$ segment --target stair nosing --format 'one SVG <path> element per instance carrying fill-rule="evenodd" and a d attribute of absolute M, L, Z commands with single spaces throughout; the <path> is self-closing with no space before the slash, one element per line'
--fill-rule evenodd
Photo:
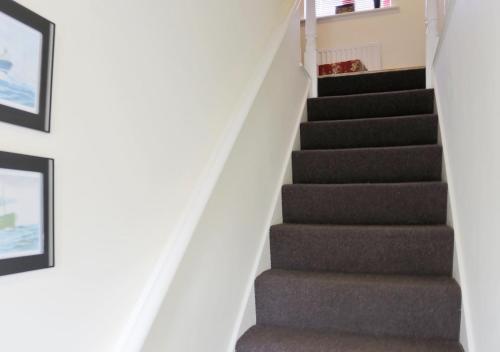
<path fill-rule="evenodd" d="M 368 118 L 360 118 L 346 119 L 334 120 L 336 119 L 328 120 L 321 120 L 307 121 L 301 122 L 301 126 L 315 125 L 328 124 L 333 124 L 342 123 L 340 124 L 354 123 L 371 122 L 386 121 L 390 119 L 397 120 L 395 119 L 418 118 L 438 118 L 438 114 L 434 113 L 426 113 L 422 114 L 412 114 L 408 115 L 388 116 L 384 116 Z"/>
<path fill-rule="evenodd" d="M 258 275 L 255 281 L 258 282 L 269 276 L 282 274 L 287 275 L 292 280 L 323 280 L 332 282 L 339 281 L 344 284 L 352 284 L 356 285 L 360 284 L 369 285 L 396 285 L 408 287 L 415 286 L 416 283 L 428 286 L 429 284 L 439 286 L 445 285 L 448 286 L 453 286 L 460 291 L 460 286 L 454 277 L 445 275 L 417 275 L 385 274 L 363 273 L 346 273 L 326 271 L 294 270 L 280 269 L 271 268 Z M 410 286 L 406 284 L 411 283 Z"/>
<path fill-rule="evenodd" d="M 381 187 L 394 186 L 392 187 L 400 186 L 423 185 L 429 186 L 430 185 L 447 185 L 447 182 L 443 181 L 420 181 L 418 182 L 412 181 L 410 182 L 390 182 L 372 183 L 368 182 L 364 183 L 344 183 L 340 184 L 334 183 L 325 184 L 317 183 L 308 183 L 300 184 L 290 183 L 282 185 L 282 187 L 317 187 L 325 188 L 329 187 L 333 187 L 337 188 L 342 187 L 357 187 L 361 186 L 366 187 L 366 186 Z"/>
<path fill-rule="evenodd" d="M 312 328 L 301 328 L 297 327 L 262 324 L 257 323 L 248 329 L 242 337 L 248 339 L 247 333 L 260 334 L 258 333 L 267 332 L 276 333 L 274 332 L 289 334 L 294 336 L 319 337 L 329 337 L 337 339 L 354 338 L 360 338 L 365 341 L 380 341 L 381 337 L 384 340 L 393 341 L 405 344 L 410 343 L 414 344 L 425 343 L 435 347 L 442 347 L 448 345 L 456 349 L 457 352 L 463 352 L 464 351 L 459 341 L 441 338 L 433 338 L 431 339 L 425 338 L 398 336 L 385 336 L 383 337 L 371 334 L 350 332 L 331 331 Z M 364 348 L 356 352 L 371 351 Z M 266 346 L 261 344 L 260 343 L 259 347 Z M 280 342 L 280 340 L 273 340 L 276 342 Z M 307 339 L 308 343 L 311 340 Z M 266 344 L 268 341 L 266 338 Z"/>
<path fill-rule="evenodd" d="M 322 227 L 327 228 L 347 228 L 352 229 L 361 228 L 359 229 L 365 228 L 382 229 L 389 228 L 393 229 L 426 228 L 446 228 L 454 232 L 454 228 L 449 225 L 445 224 L 424 224 L 408 225 L 392 224 L 388 225 L 370 224 L 332 224 L 310 223 L 289 223 L 283 222 L 283 223 L 271 225 L 270 228 L 289 227 L 314 227 L 318 228 Z"/>
<path fill-rule="evenodd" d="M 389 69 L 373 70 L 367 71 L 339 74 L 326 75 L 319 77 L 318 78 L 318 79 L 322 79 L 329 78 L 331 79 L 339 77 L 351 77 L 366 76 L 379 74 L 381 75 L 389 73 L 397 73 L 411 71 L 425 71 L 427 67 L 423 66 L 417 66 L 413 67 L 405 68 Z"/>
<path fill-rule="evenodd" d="M 404 90 L 392 91 L 374 92 L 368 93 L 363 93 L 343 95 L 334 96 L 324 96 L 312 98 L 308 98 L 309 102 L 334 99 L 344 99 L 356 97 L 374 96 L 387 95 L 410 94 L 417 92 L 432 92 L 435 90 L 432 88 L 421 88 L 419 89 Z"/>
<path fill-rule="evenodd" d="M 408 145 L 396 146 L 388 146 L 366 147 L 357 147 L 337 148 L 323 149 L 325 148 L 317 149 L 304 149 L 293 151 L 292 150 L 292 154 L 303 154 L 326 153 L 345 153 L 363 151 L 368 151 L 366 152 L 375 151 L 388 151 L 403 150 L 422 149 L 443 150 L 442 145 L 436 143 L 434 144 Z"/>

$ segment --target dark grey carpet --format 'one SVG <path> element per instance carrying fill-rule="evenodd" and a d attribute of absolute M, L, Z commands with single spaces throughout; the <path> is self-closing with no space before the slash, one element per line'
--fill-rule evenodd
<path fill-rule="evenodd" d="M 311 150 L 294 152 L 292 156 L 293 168 L 293 183 L 315 183 L 319 184 L 332 183 L 371 183 L 437 181 L 441 179 L 442 165 L 442 150 L 440 146 L 434 145 L 416 146 L 330 150 Z"/>
<path fill-rule="evenodd" d="M 362 334 L 429 338 L 458 339 L 460 319 L 461 298 L 460 289 L 454 280 L 445 276 L 406 276 L 327 273 L 291 271 L 272 269 L 259 276 L 255 283 L 257 318 L 258 325 L 266 325 L 321 329 Z"/>
<path fill-rule="evenodd" d="M 452 229 L 444 225 L 428 226 L 355 226 L 325 225 L 282 224 L 272 226 L 270 239 L 272 267 L 278 269 L 310 271 L 327 271 L 343 273 L 407 274 L 420 275 L 450 275 L 452 270 L 454 237 Z"/>
<path fill-rule="evenodd" d="M 334 120 L 377 117 L 382 117 L 423 114 L 432 114 L 434 111 L 434 91 L 430 89 L 419 90 L 392 92 L 361 94 L 342 96 L 316 98 L 308 100 L 308 121 Z"/>
<path fill-rule="evenodd" d="M 357 75 L 347 75 L 335 77 L 326 77 L 318 79 L 318 88 L 319 96 L 334 96 L 377 92 L 396 91 L 418 89 L 424 89 L 426 84 L 426 75 L 424 67 L 415 69 L 390 71 L 382 72 L 368 73 Z"/>
<path fill-rule="evenodd" d="M 453 341 L 431 340 L 411 339 L 391 337 L 375 337 L 351 334 L 332 333 L 328 333 L 312 330 L 277 327 L 265 326 L 255 326 L 248 331 L 240 340 L 237 348 L 237 352 L 464 352 L 459 343 Z"/>
<path fill-rule="evenodd" d="M 406 224 L 442 224 L 446 223 L 447 199 L 447 184 L 439 182 L 423 182 L 421 183 L 350 184 L 301 184 L 285 185 L 282 190 L 283 218 L 285 223 L 345 224 L 377 225 Z"/>
<path fill-rule="evenodd" d="M 308 100 L 308 122 L 301 124 L 301 151 L 292 153 L 293 184 L 282 186 L 282 200 L 284 224 L 272 226 L 270 235 L 272 269 L 259 276 L 255 282 L 257 324 L 239 339 L 236 352 L 463 352 L 458 339 L 460 327 L 461 293 L 459 286 L 451 277 L 453 257 L 453 230 L 446 226 L 447 204 L 447 185 L 441 181 L 442 149 L 437 144 L 438 118 L 434 113 L 434 91 L 424 89 L 425 75 L 424 70 L 405 70 L 393 72 L 344 76 L 320 80 L 320 92 L 331 96 Z"/>
<path fill-rule="evenodd" d="M 301 147 L 303 150 L 314 149 L 333 149 L 346 148 L 399 146 L 433 144 L 437 143 L 438 120 L 437 115 L 423 115 L 377 118 L 330 121 L 324 121 L 308 122 L 301 124 L 301 129 L 300 133 L 301 141 Z"/>

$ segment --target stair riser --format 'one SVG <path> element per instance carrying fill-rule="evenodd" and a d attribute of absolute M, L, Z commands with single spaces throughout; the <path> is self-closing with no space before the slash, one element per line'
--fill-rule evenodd
<path fill-rule="evenodd" d="M 318 86 L 319 96 L 330 96 L 354 94 L 407 90 L 418 89 L 424 89 L 426 86 L 426 78 L 425 69 L 410 69 L 412 70 L 391 71 L 387 72 L 331 77 L 322 78 L 318 80 Z"/>
<path fill-rule="evenodd" d="M 402 184 L 358 185 L 285 185 L 282 190 L 283 217 L 285 223 L 322 224 L 352 224 L 395 225 L 444 224 L 446 220 L 447 202 L 447 185 L 440 183 L 429 183 L 427 184 Z"/>
<path fill-rule="evenodd" d="M 384 147 L 413 145 L 434 144 L 437 142 L 438 120 L 437 115 L 423 115 L 419 116 L 382 118 L 354 120 L 332 121 L 309 123 L 303 123 L 301 126 L 301 146 L 302 150 L 317 149 L 355 148 L 364 147 Z"/>
<path fill-rule="evenodd" d="M 453 231 L 446 227 L 407 227 L 403 228 L 381 227 L 338 227 L 294 225 L 280 225 L 271 227 L 271 253 L 272 269 L 311 271 L 325 271 L 349 273 L 395 274 L 408 275 L 451 275 L 453 258 Z"/>
<path fill-rule="evenodd" d="M 240 339 L 235 352 L 463 352 L 463 350 L 458 342 L 443 340 L 420 340 L 400 338 L 388 337 L 382 339 L 374 336 L 367 336 L 347 334 L 332 334 L 316 331 L 280 327 L 260 326 L 254 326 Z"/>
<path fill-rule="evenodd" d="M 338 285 L 327 280 L 309 278 L 305 273 L 303 279 L 297 280 L 286 278 L 261 276 L 256 282 L 257 323 L 263 325 L 332 330 L 336 332 L 350 332 L 360 334 L 428 338 L 458 339 L 460 316 L 460 290 L 456 286 L 404 286 L 369 283 L 365 284 L 344 282 Z"/>
<path fill-rule="evenodd" d="M 293 183 L 314 183 L 321 184 L 331 183 L 404 182 L 439 181 L 441 177 L 442 157 L 442 149 L 438 146 L 429 146 L 425 147 L 385 148 L 330 151 L 302 151 L 293 153 Z"/>
<path fill-rule="evenodd" d="M 355 95 L 335 97 L 308 99 L 308 121 L 335 120 L 378 117 L 400 116 L 404 115 L 427 114 L 433 113 L 434 107 L 434 94 L 433 90 L 417 90 L 401 92 L 359 95 Z"/>

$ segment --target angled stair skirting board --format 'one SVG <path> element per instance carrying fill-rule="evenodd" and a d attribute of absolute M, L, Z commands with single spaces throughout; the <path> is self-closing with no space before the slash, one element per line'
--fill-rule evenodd
<path fill-rule="evenodd" d="M 394 91 L 394 85 L 387 76 L 367 84 L 380 92 L 314 98 L 308 100 L 308 121 L 301 128 L 316 127 L 306 138 L 310 143 L 307 148 L 293 153 L 293 183 L 282 187 L 283 224 L 272 226 L 270 236 L 271 268 L 255 279 L 256 324 L 241 337 L 236 346 L 236 352 L 350 352 L 398 351 L 432 352 L 464 352 L 459 342 L 462 298 L 461 288 L 452 276 L 454 232 L 447 224 L 448 186 L 442 180 L 442 148 L 437 143 L 438 126 L 434 112 L 434 90 L 424 89 L 423 72 L 408 71 L 407 91 Z M 358 138 L 336 148 L 336 128 L 355 134 L 357 126 L 363 135 L 384 134 L 368 141 Z M 415 115 L 423 130 L 408 128 L 407 121 L 415 122 Z M 398 141 L 393 138 L 402 127 L 404 137 Z M 319 149 L 314 146 L 318 138 L 323 146 Z M 391 76 L 404 83 L 399 73 Z M 363 87 L 352 75 L 356 87 Z M 371 80 L 367 74 L 363 79 Z"/>
<path fill-rule="evenodd" d="M 115 346 L 114 351 L 119 352 L 139 352 L 142 347 L 175 274 L 190 241 L 194 230 L 199 221 L 207 203 L 245 121 L 262 84 L 280 47 L 289 25 L 300 3 L 300 0 L 295 0 L 287 16 L 271 36 L 263 56 L 240 98 L 235 105 L 236 109 L 206 165 L 205 169 L 192 193 L 180 219 L 174 229 L 172 237 L 164 247 L 152 273 L 149 277 L 145 286 Z"/>
<path fill-rule="evenodd" d="M 455 259 L 454 276 L 461 286 L 462 292 L 462 332 L 461 341 L 466 352 L 478 352 L 475 348 L 473 328 L 471 325 L 471 321 L 469 303 L 469 298 L 467 280 L 465 269 L 462 240 L 462 234 L 460 224 L 454 216 L 456 207 L 455 189 L 453 177 L 447 170 L 447 165 L 450 165 L 449 156 L 447 152 L 447 142 L 446 131 L 442 123 L 439 126 L 439 133 L 440 135 L 439 142 L 442 146 L 443 152 L 443 182 L 448 183 L 448 223 L 454 228 L 455 236 Z M 439 85 L 434 77 L 432 77 L 433 86 L 435 94 L 436 113 L 443 114 L 440 105 L 440 94 Z"/>
<path fill-rule="evenodd" d="M 245 297 L 243 297 L 238 317 L 229 347 L 227 352 L 234 352 L 234 347 L 239 337 L 241 326 L 250 296 L 253 291 L 254 281 L 259 273 L 259 269 L 265 247 L 269 234 L 269 229 L 272 225 L 273 215 L 276 211 L 281 200 L 281 187 L 277 187 L 274 195 L 273 196 L 273 206 L 266 220 L 267 227 L 264 230 L 261 235 L 259 249 L 252 270 L 252 274 L 249 279 L 246 291 Z M 301 115 L 297 117 L 294 135 L 296 138 L 292 138 L 288 147 L 288 155 L 290 155 L 294 149 L 294 146 L 298 144 L 301 119 L 305 116 L 305 111 L 309 89 L 305 91 Z M 282 185 L 287 177 L 288 170 L 291 166 L 291 158 L 286 158 L 283 164 L 280 179 Z"/>

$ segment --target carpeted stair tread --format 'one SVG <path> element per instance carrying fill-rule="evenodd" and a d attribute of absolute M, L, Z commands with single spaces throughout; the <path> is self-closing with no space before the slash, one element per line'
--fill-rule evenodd
<path fill-rule="evenodd" d="M 304 150 L 315 149 L 332 149 L 347 148 L 370 147 L 379 147 L 432 144 L 437 143 L 438 120 L 437 115 L 429 114 L 425 115 L 403 116 L 331 121 L 319 121 L 302 123 L 300 129 L 301 147 Z"/>
<path fill-rule="evenodd" d="M 439 182 L 423 182 L 420 183 L 350 184 L 337 185 L 315 184 L 296 184 L 283 186 L 282 193 L 283 219 L 285 223 L 322 224 L 375 225 L 407 225 L 442 224 L 446 223 L 447 201 L 447 184 Z"/>
<path fill-rule="evenodd" d="M 424 68 L 415 68 L 413 69 L 384 71 L 372 73 L 354 74 L 320 78 L 318 81 L 318 88 L 319 96 L 333 96 L 366 93 L 379 92 L 409 90 L 426 88 L 426 74 Z"/>
<path fill-rule="evenodd" d="M 292 156 L 293 170 L 293 182 L 297 184 L 304 183 L 316 183 L 320 184 L 333 183 L 393 182 L 404 182 L 437 181 L 441 180 L 442 164 L 442 147 L 437 145 L 428 145 L 426 146 L 415 146 L 347 149 L 337 150 L 319 150 L 295 151 Z"/>
<path fill-rule="evenodd" d="M 361 94 L 332 97 L 324 97 L 309 99 L 307 104 L 308 106 L 308 121 L 334 120 L 353 119 L 359 118 L 382 117 L 422 114 L 430 114 L 434 112 L 434 91 L 431 89 L 422 89 L 418 90 Z"/>
<path fill-rule="evenodd" d="M 453 279 L 445 276 L 407 276 L 327 273 L 277 270 L 273 269 L 263 273 L 255 281 L 257 324 L 266 325 L 326 330 L 334 332 L 343 332 L 383 336 L 394 336 L 420 338 L 458 339 L 460 319 L 461 297 L 460 288 Z"/>
<path fill-rule="evenodd" d="M 240 340 L 236 348 L 236 352 L 464 352 L 459 343 L 453 341 L 438 339 L 417 339 L 390 337 L 380 337 L 365 335 L 331 333 L 312 330 L 257 325 L 251 328 Z"/>
<path fill-rule="evenodd" d="M 320 97 L 307 100 L 308 120 L 300 125 L 301 150 L 292 154 L 293 184 L 282 186 L 282 204 L 283 224 L 271 226 L 270 235 L 271 268 L 255 279 L 256 324 L 241 337 L 235 352 L 464 352 L 459 342 L 461 307 L 461 289 L 452 277 L 454 238 L 453 230 L 447 226 L 447 184 L 441 181 L 442 147 L 438 145 L 438 118 L 434 111 L 434 90 L 425 88 L 425 69 L 412 69 L 324 78 L 319 80 Z"/>
<path fill-rule="evenodd" d="M 416 275 L 435 275 L 450 276 L 452 271 L 454 238 L 452 229 L 444 225 L 424 226 L 369 226 L 335 225 L 283 224 L 272 226 L 270 233 L 271 261 L 273 269 L 312 271 L 329 271 L 343 273 L 362 273 Z"/>

